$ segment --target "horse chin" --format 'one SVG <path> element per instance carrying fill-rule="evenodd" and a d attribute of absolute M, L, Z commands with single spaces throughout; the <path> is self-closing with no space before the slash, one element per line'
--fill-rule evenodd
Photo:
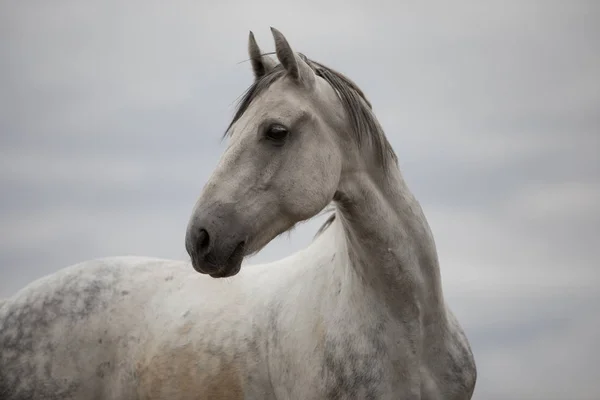
<path fill-rule="evenodd" d="M 194 269 L 201 274 L 208 275 L 213 278 L 224 278 L 231 277 L 239 273 L 241 269 L 242 258 L 241 260 L 237 261 L 216 267 L 211 265 L 210 268 L 203 267 L 196 264 L 192 262 Z"/>
<path fill-rule="evenodd" d="M 232 277 L 238 274 L 241 269 L 241 261 L 238 265 L 231 268 L 227 267 L 222 269 L 219 271 L 214 273 L 210 273 L 209 276 L 213 278 L 223 278 Z"/>

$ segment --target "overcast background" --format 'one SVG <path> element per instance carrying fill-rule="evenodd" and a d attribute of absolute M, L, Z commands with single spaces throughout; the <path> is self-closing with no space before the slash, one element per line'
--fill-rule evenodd
<path fill-rule="evenodd" d="M 96 257 L 131 254 L 185 259 L 184 234 L 189 212 L 225 145 L 219 140 L 232 115 L 235 100 L 251 82 L 250 65 L 245 61 L 248 30 L 252 29 L 264 51 L 274 50 L 269 25 L 281 30 L 296 50 L 347 74 L 364 89 L 399 156 L 403 173 L 425 209 L 438 244 L 445 294 L 471 340 L 480 373 L 474 399 L 600 400 L 600 304 L 598 264 L 600 245 L 600 1 L 417 2 L 249 1 L 68 1 L 0 0 L 0 297 L 10 296 L 30 281 L 76 262 Z M 277 259 L 308 244 L 321 221 L 312 222 L 270 244 L 253 262 Z"/>

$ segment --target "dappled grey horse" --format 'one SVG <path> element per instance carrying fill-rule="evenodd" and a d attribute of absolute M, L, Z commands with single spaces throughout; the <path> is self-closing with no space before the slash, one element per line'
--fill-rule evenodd
<path fill-rule="evenodd" d="M 125 257 L 91 261 L 67 268 L 30 284 L 0 306 L 0 400 L 49 399 L 470 399 L 475 386 L 476 370 L 470 347 L 461 327 L 444 302 L 435 243 L 421 208 L 405 184 L 393 151 L 361 90 L 345 76 L 292 50 L 283 35 L 273 28 L 278 63 L 262 53 L 250 33 L 249 52 L 255 80 L 243 98 L 227 131 L 228 146 L 194 208 L 187 229 L 185 245 L 192 262 Z M 241 267 L 244 257 L 258 251 L 278 235 L 320 212 L 332 203 L 336 210 L 307 248 L 276 263 Z"/>

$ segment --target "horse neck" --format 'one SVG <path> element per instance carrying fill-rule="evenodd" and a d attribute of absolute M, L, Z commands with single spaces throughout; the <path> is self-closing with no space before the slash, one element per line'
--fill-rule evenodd
<path fill-rule="evenodd" d="M 406 186 L 401 174 L 394 162 L 384 171 L 380 168 L 353 172 L 342 177 L 338 192 L 335 198 L 339 220 L 345 237 L 341 250 L 347 253 L 354 284 L 366 286 L 387 303 L 390 310 L 406 318 L 408 312 L 417 313 L 424 323 L 444 320 L 444 309 L 437 253 L 433 237 L 420 205 Z"/>

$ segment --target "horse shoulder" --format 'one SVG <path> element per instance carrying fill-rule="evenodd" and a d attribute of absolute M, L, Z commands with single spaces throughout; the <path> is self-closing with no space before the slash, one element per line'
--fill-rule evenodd
<path fill-rule="evenodd" d="M 193 400 L 235 400 L 249 398 L 269 399 L 266 391 L 268 379 L 265 372 L 262 329 L 265 323 L 260 319 L 262 314 L 251 308 L 252 301 L 245 299 L 233 282 L 221 282 L 205 280 L 213 285 L 191 285 L 189 290 L 182 291 L 163 299 L 163 307 L 157 310 L 158 314 L 150 323 L 147 335 L 141 339 L 134 355 L 135 363 L 136 390 L 139 400 L 154 399 Z M 204 288 L 199 295 L 198 287 Z M 223 290 L 228 294 L 223 299 Z M 222 306 L 224 301 L 229 306 Z"/>
<path fill-rule="evenodd" d="M 225 359 L 205 353 L 204 354 L 191 344 L 179 346 L 166 346 L 145 356 L 136 364 L 137 392 L 139 400 L 162 399 L 185 400 L 242 400 L 244 396 L 241 370 L 234 360 Z"/>

